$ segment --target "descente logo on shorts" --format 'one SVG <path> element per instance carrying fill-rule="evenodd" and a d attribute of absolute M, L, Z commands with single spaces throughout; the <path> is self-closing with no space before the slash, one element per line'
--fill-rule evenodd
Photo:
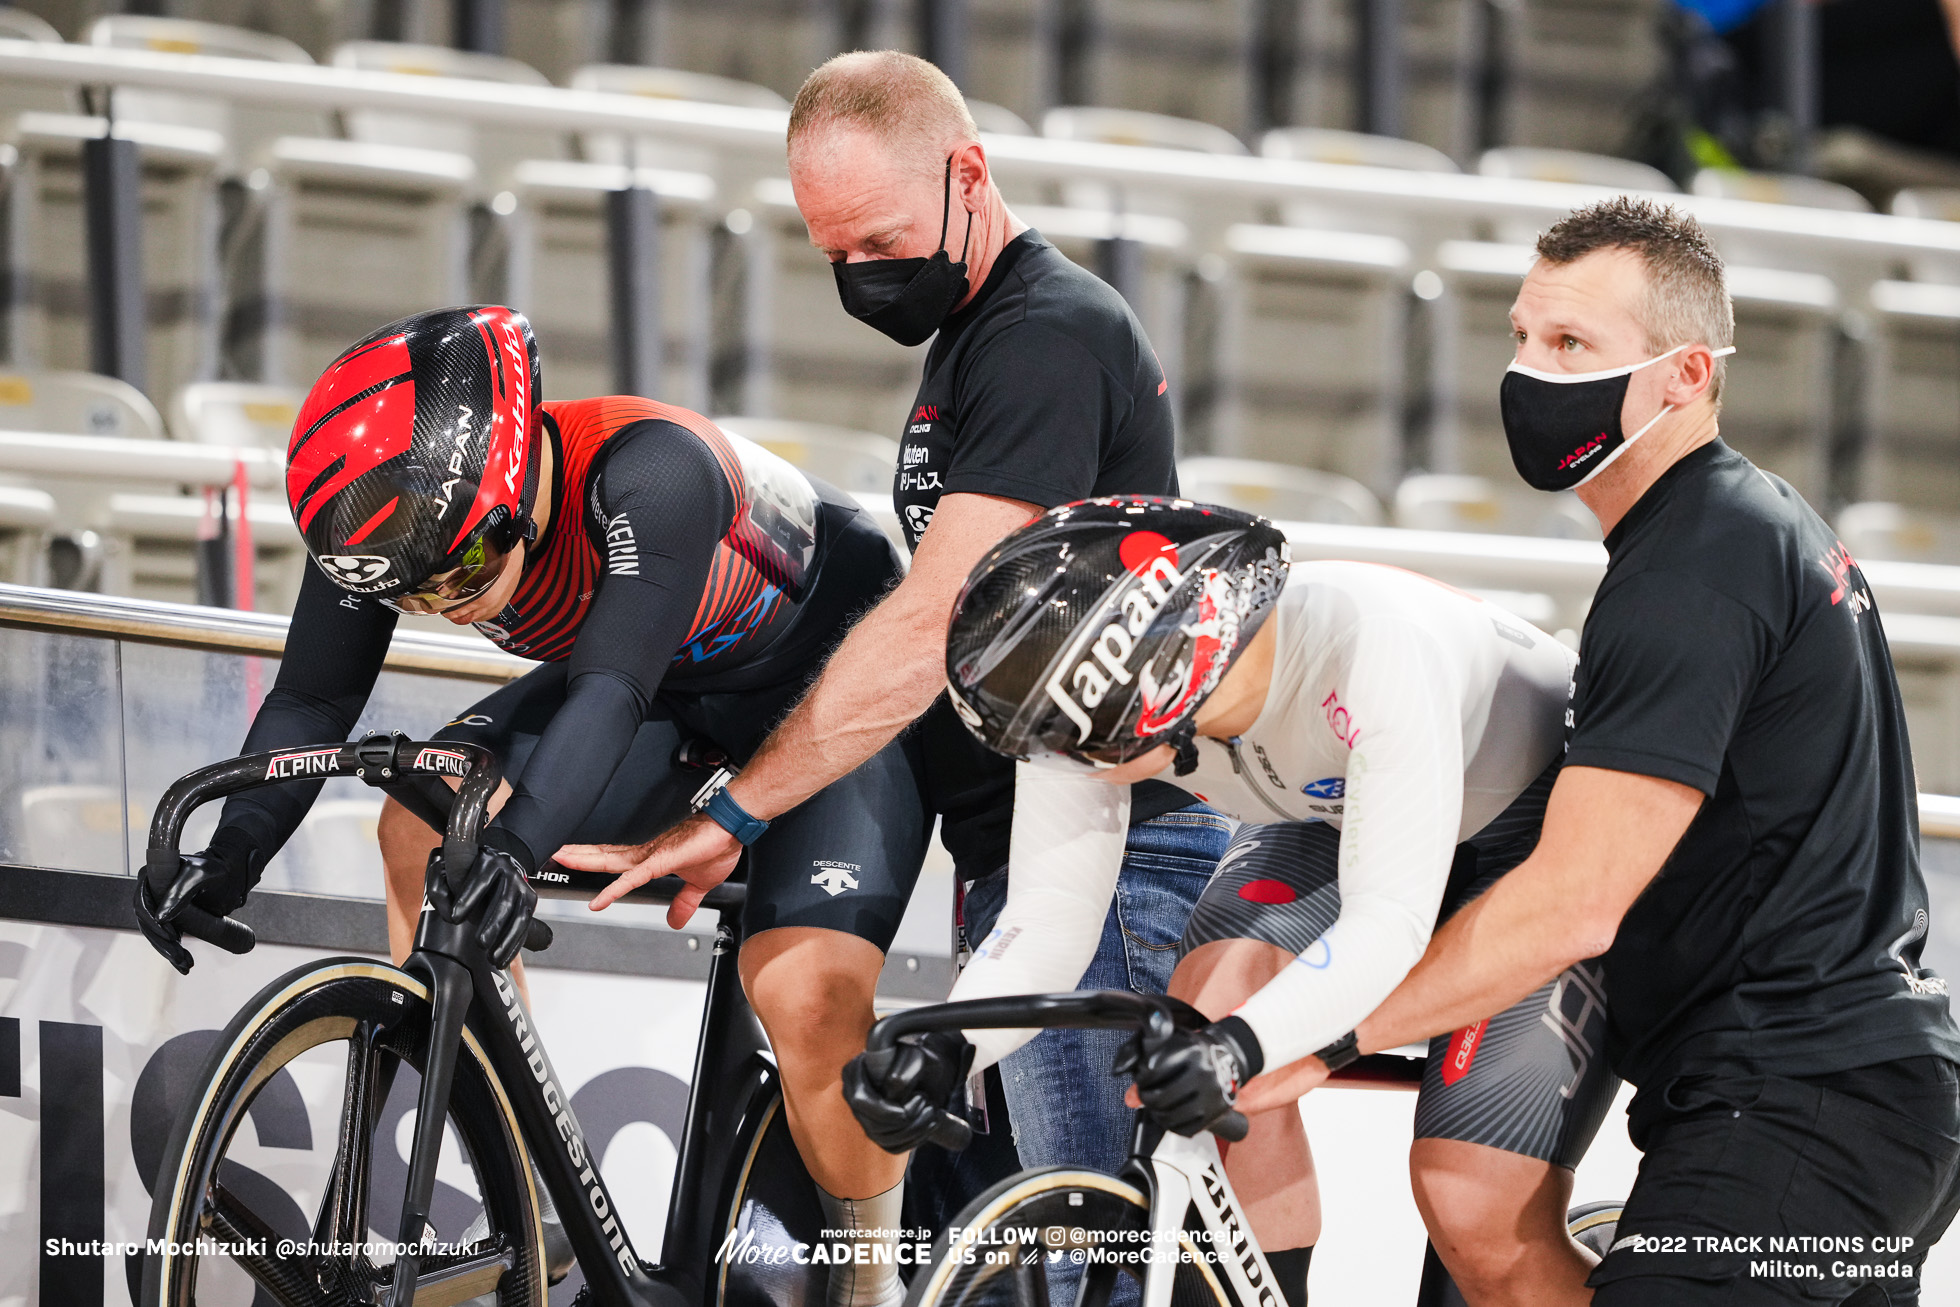
<path fill-rule="evenodd" d="M 822 888 L 833 898 L 844 891 L 859 888 L 857 874 L 863 870 L 860 864 L 822 860 L 814 860 L 812 865 L 818 869 L 809 882 Z"/>

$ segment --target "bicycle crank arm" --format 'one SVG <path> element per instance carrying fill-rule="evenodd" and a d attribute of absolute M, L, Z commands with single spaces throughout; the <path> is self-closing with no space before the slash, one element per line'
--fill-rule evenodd
<path fill-rule="evenodd" d="M 412 1307 L 456 1307 L 495 1291 L 504 1275 L 515 1266 L 515 1254 L 510 1249 L 459 1259 L 451 1265 L 438 1264 L 420 1269 L 412 1289 Z M 392 1285 L 378 1296 L 378 1307 L 393 1307 L 399 1300 Z"/>

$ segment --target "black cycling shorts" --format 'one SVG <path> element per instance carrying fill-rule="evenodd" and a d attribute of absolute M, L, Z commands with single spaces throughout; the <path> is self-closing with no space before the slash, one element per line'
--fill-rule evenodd
<path fill-rule="evenodd" d="M 1644 1156 L 1608 1253 L 1589 1278 L 1595 1307 L 1762 1307 L 1786 1303 L 1897 1307 L 1918 1302 L 1926 1252 L 1945 1231 L 1960 1203 L 1960 1077 L 1951 1063 L 1930 1054 L 1803 1080 L 1766 1075 L 1694 1075 L 1643 1088 L 1630 1110 L 1630 1125 Z"/>
<path fill-rule="evenodd" d="M 914 749 L 903 736 L 848 775 L 774 821 L 751 848 L 748 899 L 743 914 L 745 938 L 774 927 L 805 926 L 842 930 L 888 950 L 918 877 L 931 828 Z M 736 693 L 698 694 L 663 690 L 593 809 L 568 843 L 628 843 L 644 841 L 688 815 L 690 798 L 711 775 L 706 769 L 679 765 L 675 755 L 684 740 L 710 740 L 739 762 L 746 759 L 801 695 L 803 681 Z M 436 738 L 477 743 L 497 754 L 509 779 L 519 778 L 541 735 L 565 700 L 567 667 L 559 662 L 545 664 L 502 687 L 437 732 Z"/>
<path fill-rule="evenodd" d="M 1415 1116 L 1415 1136 L 1478 1143 L 1571 1168 L 1584 1155 L 1620 1083 L 1604 1064 L 1605 1009 L 1600 967 L 1584 962 L 1496 1017 L 1431 1041 Z M 1180 946 L 1182 953 L 1220 939 L 1248 938 L 1301 954 L 1338 919 L 1340 904 L 1338 881 L 1339 830 L 1318 821 L 1245 826 L 1237 833 L 1194 911 Z M 1444 918 L 1525 859 L 1535 845 L 1557 767 L 1555 763 L 1476 836 L 1458 847 L 1446 892 Z"/>

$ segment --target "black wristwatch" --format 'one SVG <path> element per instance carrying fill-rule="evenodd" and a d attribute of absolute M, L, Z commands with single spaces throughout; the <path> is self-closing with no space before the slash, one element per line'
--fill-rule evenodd
<path fill-rule="evenodd" d="M 1339 1039 L 1319 1050 L 1315 1054 L 1325 1065 L 1330 1072 L 1337 1071 L 1355 1062 L 1361 1055 L 1358 1048 L 1358 1035 L 1356 1031 L 1350 1031 Z"/>

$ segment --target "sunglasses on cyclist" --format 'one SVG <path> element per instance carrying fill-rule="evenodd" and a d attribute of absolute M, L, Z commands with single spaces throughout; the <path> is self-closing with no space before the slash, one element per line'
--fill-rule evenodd
<path fill-rule="evenodd" d="M 381 600 L 385 605 L 403 614 L 440 614 L 477 598 L 499 579 L 509 555 L 488 542 L 487 533 L 475 541 L 457 566 L 429 577 L 410 592 L 394 598 Z"/>

